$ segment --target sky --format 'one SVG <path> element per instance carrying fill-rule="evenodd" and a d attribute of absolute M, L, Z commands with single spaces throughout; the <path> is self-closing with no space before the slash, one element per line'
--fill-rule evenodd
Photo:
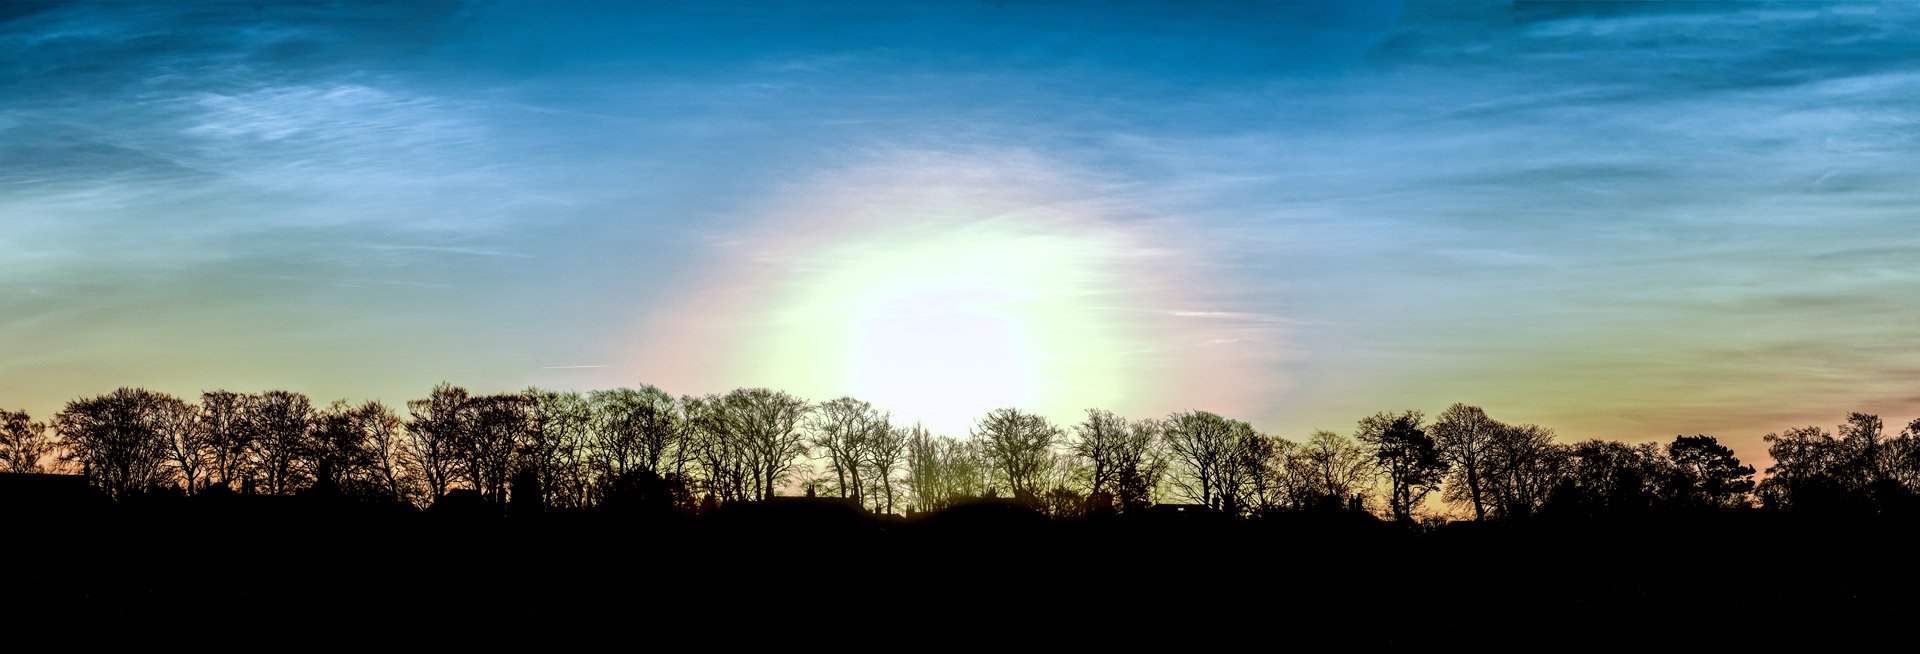
<path fill-rule="evenodd" d="M 400 406 L 445 380 L 478 392 L 654 385 L 679 395 L 768 386 L 817 401 L 850 394 L 954 436 L 988 409 L 1016 405 L 1069 425 L 1095 406 L 1137 418 L 1208 409 L 1297 441 L 1377 412 L 1476 404 L 1501 421 L 1552 426 L 1562 441 L 1713 435 L 1764 467 L 1763 434 L 1869 411 L 1902 426 L 1920 410 L 1920 5 L 1901 2 L 930 2 L 527 2 L 251 3 L 178 1 L 0 3 L 0 405 L 47 419 L 67 401 L 134 385 L 195 398 L 202 390 L 281 390 Z"/>

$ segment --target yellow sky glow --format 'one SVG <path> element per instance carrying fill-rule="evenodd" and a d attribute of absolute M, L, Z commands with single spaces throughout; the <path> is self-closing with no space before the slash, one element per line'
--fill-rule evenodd
<path fill-rule="evenodd" d="M 1124 392 L 1119 356 L 1135 336 L 1106 319 L 1125 293 L 1110 287 L 1121 244 L 1106 236 L 1069 235 L 1054 219 L 1032 216 L 994 217 L 935 229 L 859 231 L 800 257 L 760 319 L 772 336 L 755 347 L 742 375 L 825 397 L 843 392 L 875 403 L 908 420 L 921 419 L 938 432 L 962 434 L 974 415 L 999 406 L 1064 408 L 1069 416 L 1081 403 L 1110 401 Z"/>
<path fill-rule="evenodd" d="M 1224 339 L 1217 321 L 1184 314 L 1193 306 L 1173 291 L 1187 270 L 1170 265 L 1184 259 L 1153 224 L 1112 220 L 1113 202 L 1037 165 L 909 159 L 820 179 L 767 210 L 761 231 L 719 245 L 727 273 L 688 293 L 681 307 L 645 324 L 638 369 L 662 373 L 644 380 L 684 392 L 721 392 L 746 385 L 782 389 L 816 402 L 848 394 L 893 412 L 898 421 L 921 421 L 937 433 L 964 435 L 977 414 L 1012 405 L 1069 425 L 1094 406 L 1148 417 L 1203 399 L 1177 390 L 1205 388 L 1240 371 L 1210 355 Z M 1273 343 L 1247 342 L 1245 348 L 1271 347 Z"/>

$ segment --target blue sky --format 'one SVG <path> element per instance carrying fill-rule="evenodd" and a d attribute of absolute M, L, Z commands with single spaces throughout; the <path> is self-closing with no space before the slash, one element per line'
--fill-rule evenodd
<path fill-rule="evenodd" d="M 135 384 L 186 395 L 218 387 L 404 402 L 444 379 L 483 391 L 655 384 L 679 394 L 769 385 L 819 399 L 852 392 L 896 398 L 895 409 L 956 432 L 978 407 L 932 406 L 929 394 L 1030 405 L 1065 423 L 1089 403 L 1141 417 L 1190 408 L 1219 410 L 1291 439 L 1380 411 L 1476 403 L 1498 419 L 1555 426 L 1564 441 L 1596 437 L 1638 441 L 1707 432 L 1761 459 L 1760 434 L 1868 410 L 1900 424 L 1920 413 L 1920 192 L 1920 6 L 1908 3 L 1340 2 L 1240 3 L 346 3 L 15 3 L 0 11 L 0 404 L 47 417 L 66 400 Z M 925 342 L 888 333 L 966 324 L 940 339 L 973 341 L 904 373 L 879 370 Z M 988 362 L 1005 362 L 1007 393 L 966 391 L 996 384 Z M 946 378 L 919 395 L 892 390 L 921 379 Z"/>

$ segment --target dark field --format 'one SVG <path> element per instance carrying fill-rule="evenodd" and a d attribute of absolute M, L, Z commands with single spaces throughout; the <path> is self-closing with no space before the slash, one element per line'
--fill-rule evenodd
<path fill-rule="evenodd" d="M 1723 647 L 1823 644 L 1904 633 L 1914 609 L 1913 522 L 1885 517 L 1815 518 L 1755 510 L 1508 524 L 1458 523 L 1418 530 L 1347 512 L 1299 513 L 1244 521 L 1192 510 L 1057 521 L 1009 504 L 978 503 L 911 520 L 876 518 L 832 501 L 791 500 L 740 504 L 697 518 L 610 512 L 502 514 L 477 506 L 467 512 L 371 506 L 314 497 L 224 497 L 15 511 L 6 542 L 8 614 L 30 624 L 112 629 L 119 634 L 214 633 L 308 633 L 326 639 L 395 632 L 445 638 L 576 639 L 651 647 L 673 643 L 861 648 L 958 641 L 1081 648 L 1172 643 L 1184 646 L 1432 648 L 1453 642 L 1535 648 L 1647 643 Z"/>

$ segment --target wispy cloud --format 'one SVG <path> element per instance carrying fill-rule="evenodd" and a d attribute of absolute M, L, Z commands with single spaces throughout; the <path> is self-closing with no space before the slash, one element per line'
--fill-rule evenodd
<path fill-rule="evenodd" d="M 368 245 L 363 247 L 379 251 L 388 252 L 414 251 L 501 257 L 532 258 L 533 255 L 476 248 L 445 246 L 411 245 Z"/>

